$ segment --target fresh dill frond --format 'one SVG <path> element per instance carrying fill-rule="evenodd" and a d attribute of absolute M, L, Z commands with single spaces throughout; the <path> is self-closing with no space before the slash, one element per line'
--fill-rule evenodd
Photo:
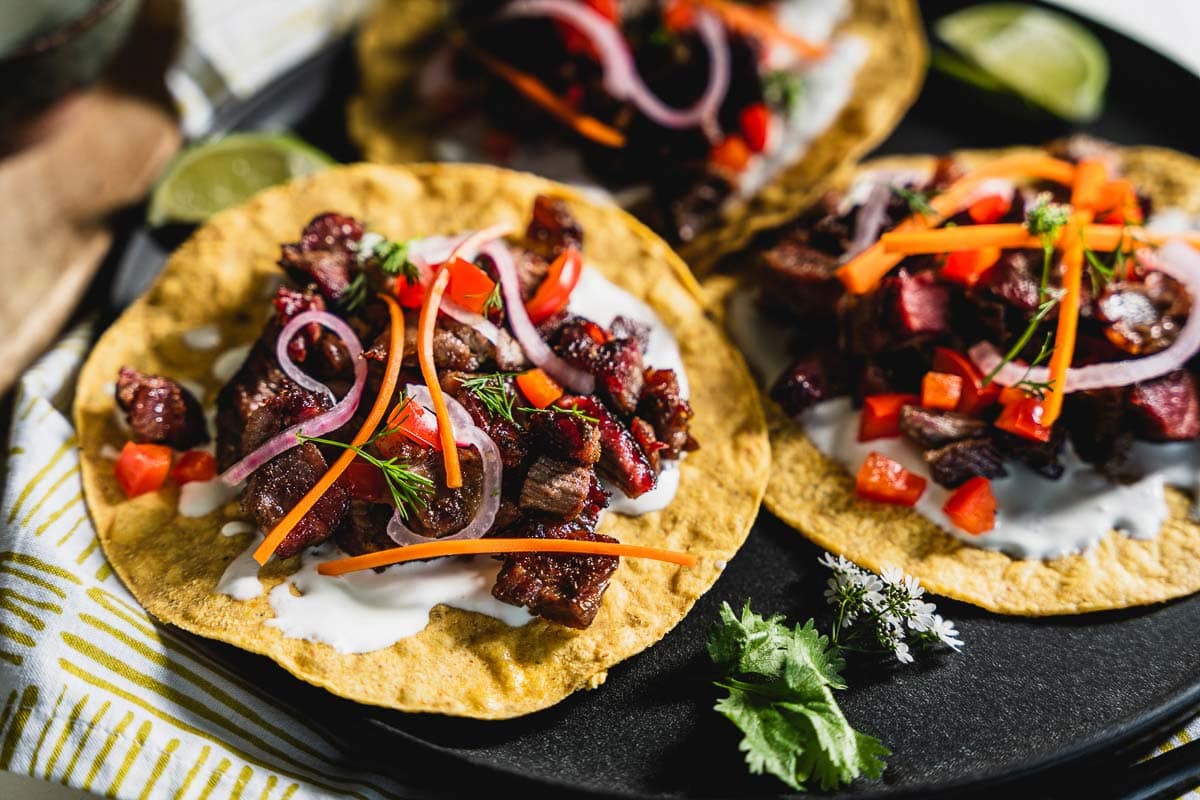
<path fill-rule="evenodd" d="M 504 418 L 511 422 L 515 421 L 513 416 L 514 406 L 514 397 L 508 392 L 507 379 L 516 374 L 498 372 L 465 379 L 461 382 L 461 386 L 482 402 L 491 415 Z"/>
<path fill-rule="evenodd" d="M 983 377 L 982 385 L 987 387 L 1003 366 L 1014 360 L 1024 349 L 1036 332 L 1040 324 L 1061 299 L 1056 296 L 1052 296 L 1042 302 L 1037 312 L 1031 320 L 1022 334 L 991 371 Z"/>
<path fill-rule="evenodd" d="M 587 414 L 580 409 L 572 407 L 568 408 L 556 406 L 550 406 L 545 408 L 525 407 L 518 408 L 518 410 L 524 412 L 532 414 L 560 414 L 576 418 L 582 421 L 593 423 L 599 423 L 598 419 Z"/>
<path fill-rule="evenodd" d="M 364 304 L 369 292 L 369 286 L 365 272 L 360 271 L 352 279 L 338 301 L 339 310 L 346 314 L 354 313 Z"/>
<path fill-rule="evenodd" d="M 906 202 L 912 214 L 930 217 L 938 217 L 937 212 L 929 205 L 931 194 L 901 186 L 893 185 L 890 190 Z"/>
<path fill-rule="evenodd" d="M 1032 381 L 1029 376 L 1033 369 L 1046 361 L 1054 350 L 1052 344 L 1054 337 L 1053 332 L 1048 332 L 1037 355 L 1029 364 L 1024 376 L 1014 385 L 1018 388 L 1022 388 L 1039 399 L 1044 399 L 1045 395 L 1053 389 L 1054 381 Z"/>
<path fill-rule="evenodd" d="M 302 431 L 297 433 L 297 439 L 302 443 L 308 442 L 336 447 L 353 451 L 365 461 L 381 470 L 397 511 L 403 519 L 408 519 L 408 515 L 411 510 L 425 507 L 434 493 L 434 483 L 430 478 L 413 470 L 409 464 L 394 457 L 384 460 L 369 453 L 363 447 L 320 437 L 310 437 L 303 435 Z M 391 431 L 385 430 L 376 434 L 371 441 Z"/>

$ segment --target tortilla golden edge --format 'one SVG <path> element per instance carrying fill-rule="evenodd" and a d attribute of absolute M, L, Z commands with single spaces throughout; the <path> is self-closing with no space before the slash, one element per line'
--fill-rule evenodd
<path fill-rule="evenodd" d="M 759 391 L 771 434 L 773 465 L 764 504 L 773 514 L 820 546 L 876 572 L 893 566 L 919 578 L 930 592 L 970 603 L 995 613 L 1024 616 L 1070 615 L 1159 603 L 1200 591 L 1200 526 L 1188 519 L 1189 500 L 1182 492 L 1167 489 L 1169 518 L 1155 540 L 1135 540 L 1112 530 L 1087 552 L 1047 561 L 1018 559 L 964 544 L 910 509 L 855 500 L 853 475 L 821 453 L 764 392 Z M 1156 147 L 1120 148 L 1122 169 L 1162 207 L 1178 207 L 1200 214 L 1200 160 L 1178 152 Z M 930 169 L 935 156 L 893 156 L 842 169 L 832 183 L 844 186 L 856 173 L 876 169 Z M 707 279 L 704 284 L 715 307 L 721 308 L 742 277 L 725 275 Z M 979 163 L 1005 153 L 1038 150 L 1030 147 L 956 153 L 968 164 Z"/>
<path fill-rule="evenodd" d="M 765 491 L 770 455 L 764 419 L 744 360 L 701 305 L 699 288 L 681 260 L 663 242 L 618 208 L 593 203 L 567 187 L 532 176 L 487 166 L 416 165 L 401 167 L 362 165 L 334 168 L 261 193 L 242 206 L 216 216 L 178 249 L 155 284 L 102 335 L 82 368 L 74 406 L 85 496 L 102 547 L 114 570 L 141 605 L 162 622 L 269 657 L 297 677 L 353 701 L 393 709 L 489 719 L 511 718 L 549 707 L 578 689 L 598 686 L 611 666 L 654 644 L 684 617 L 745 541 Z M 125 501 L 113 477 L 112 462 L 98 454 L 102 445 L 123 442 L 109 385 L 121 363 L 202 383 L 211 397 L 220 383 L 208 371 L 215 352 L 195 356 L 181 344 L 182 331 L 216 319 L 227 336 L 221 347 L 256 338 L 263 318 L 243 310 L 265 308 L 262 279 L 275 274 L 279 243 L 293 239 L 313 213 L 335 208 L 364 218 L 389 235 L 427 235 L 473 227 L 498 218 L 526 219 L 534 194 L 548 192 L 566 198 L 584 226 L 589 263 L 650 304 L 676 333 L 688 372 L 700 449 L 683 460 L 680 491 L 668 509 L 635 519 L 608 515 L 601 529 L 627 542 L 690 550 L 701 558 L 692 571 L 634 558 L 621 562 L 595 623 L 580 633 L 538 619 L 519 629 L 482 615 L 438 605 L 424 631 L 381 651 L 343 655 L 326 645 L 283 637 L 266 623 L 273 615 L 266 597 L 240 602 L 212 592 L 228 562 L 248 546 L 249 536 L 223 537 L 217 532 L 223 520 L 237 518 L 236 502 L 199 520 L 177 516 L 175 488 Z M 269 590 L 297 566 L 297 559 L 271 562 L 262 573 Z"/>
<path fill-rule="evenodd" d="M 916 0 L 854 0 L 853 12 L 839 30 L 857 35 L 868 41 L 871 53 L 856 77 L 854 94 L 829 129 L 812 141 L 801 159 L 773 178 L 754 198 L 728 206 L 718 223 L 678 249 L 684 260 L 699 277 L 711 271 L 721 257 L 746 245 L 755 233 L 778 225 L 811 204 L 829 173 L 871 151 L 891 133 L 920 93 L 927 67 L 928 49 Z M 364 25 L 355 44 L 364 89 L 347 105 L 347 124 L 350 135 L 369 161 L 391 163 L 430 158 L 429 132 L 408 115 L 395 113 L 396 100 L 430 52 L 422 44 L 437 36 L 446 19 L 446 8 L 440 0 L 422 0 L 402 3 L 384 1 Z"/>

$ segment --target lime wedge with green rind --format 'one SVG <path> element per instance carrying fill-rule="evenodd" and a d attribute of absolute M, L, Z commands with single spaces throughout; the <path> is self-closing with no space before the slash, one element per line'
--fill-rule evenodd
<path fill-rule="evenodd" d="M 276 133 L 244 133 L 196 144 L 181 152 L 168 167 L 153 191 L 147 216 L 150 225 L 159 226 L 168 223 L 200 223 L 222 210 L 239 204 L 261 190 L 287 181 L 293 178 L 319 171 L 335 163 L 328 155 L 291 135 Z"/>
<path fill-rule="evenodd" d="M 1063 15 L 1028 5 L 1015 3 L 997 3 L 970 7 L 944 17 L 935 24 L 935 33 L 962 56 L 1020 95 L 1056 115 L 1075 122 L 1089 122 L 1101 113 L 1109 72 L 1108 56 L 1102 44 L 1089 30 Z"/>

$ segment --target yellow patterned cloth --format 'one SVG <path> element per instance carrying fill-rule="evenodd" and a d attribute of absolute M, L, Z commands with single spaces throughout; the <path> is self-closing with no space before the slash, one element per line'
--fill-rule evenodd
<path fill-rule="evenodd" d="M 13 423 L 3 468 L 4 482 L 0 522 L 0 768 L 118 798 L 254 799 L 345 798 L 398 798 L 404 796 L 395 781 L 371 774 L 331 737 L 196 649 L 195 640 L 158 625 L 136 604 L 106 563 L 86 512 L 81 489 L 76 439 L 69 416 L 75 376 L 91 341 L 91 325 L 78 326 L 24 375 L 15 398 Z"/>

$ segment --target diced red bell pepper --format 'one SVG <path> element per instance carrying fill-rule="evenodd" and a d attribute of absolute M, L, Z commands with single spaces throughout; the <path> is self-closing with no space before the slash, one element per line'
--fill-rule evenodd
<path fill-rule="evenodd" d="M 1006 406 L 1019 402 L 1029 397 L 1029 393 L 1022 389 L 1014 386 L 1003 387 L 998 396 L 998 401 L 1001 405 Z"/>
<path fill-rule="evenodd" d="M 447 291 L 449 298 L 462 307 L 477 314 L 482 314 L 486 303 L 495 286 L 495 282 L 478 266 L 461 258 L 454 258 L 447 265 L 450 275 Z"/>
<path fill-rule="evenodd" d="M 943 511 L 956 526 L 968 533 L 976 535 L 982 534 L 994 528 L 997 505 L 988 480 L 980 475 L 969 479 L 956 490 L 943 506 Z"/>
<path fill-rule="evenodd" d="M 179 485 L 195 481 L 207 481 L 213 479 L 216 475 L 216 459 L 212 454 L 201 450 L 191 450 L 182 454 L 171 471 L 171 478 Z"/>
<path fill-rule="evenodd" d="M 751 150 L 746 141 L 741 136 L 734 134 L 727 137 L 710 150 L 709 161 L 716 167 L 736 173 L 743 171 L 746 167 L 752 154 Z"/>
<path fill-rule="evenodd" d="M 1041 424 L 1044 412 L 1044 407 L 1041 401 L 1033 397 L 1026 397 L 1020 400 L 1006 405 L 995 423 L 996 427 L 1013 434 L 1034 440 L 1045 442 L 1050 440 L 1052 431 L 1051 427 Z"/>
<path fill-rule="evenodd" d="M 665 28 L 671 32 L 678 33 L 694 27 L 694 8 L 690 0 L 668 0 L 663 9 L 662 21 Z"/>
<path fill-rule="evenodd" d="M 976 250 L 949 252 L 945 263 L 940 270 L 941 277 L 972 289 L 979 281 L 999 260 L 1001 253 L 1000 248 L 989 247 Z"/>
<path fill-rule="evenodd" d="M 957 375 L 963 379 L 962 392 L 956 410 L 961 413 L 975 415 L 995 403 L 999 395 L 1001 387 L 994 382 L 983 386 L 983 375 L 966 355 L 945 347 L 937 347 L 934 354 L 933 367 L 934 371 Z"/>
<path fill-rule="evenodd" d="M 563 396 L 564 392 L 563 388 L 549 377 L 542 369 L 534 368 L 518 375 L 515 380 L 519 389 L 534 407 L 542 409 L 546 408 Z"/>
<path fill-rule="evenodd" d="M 943 410 L 955 410 L 961 398 L 964 380 L 959 376 L 954 374 L 932 371 L 923 376 L 922 383 L 921 405 L 927 408 Z"/>
<path fill-rule="evenodd" d="M 909 471 L 899 463 L 873 450 L 868 456 L 857 474 L 855 491 L 858 496 L 865 499 L 912 507 L 923 494 L 927 484 L 926 479 Z"/>
<path fill-rule="evenodd" d="M 916 405 L 920 399 L 914 394 L 880 394 L 865 397 L 860 418 L 858 441 L 867 441 L 880 438 L 898 437 L 900 433 L 898 424 L 901 410 L 904 405 Z"/>
<path fill-rule="evenodd" d="M 578 250 L 572 247 L 562 252 L 550 266 L 546 276 L 534 294 L 526 304 L 526 311 L 531 321 L 536 325 L 546 320 L 562 309 L 566 307 L 582 273 L 582 257 Z"/>
<path fill-rule="evenodd" d="M 1102 213 L 1097 215 L 1097 221 L 1101 224 L 1139 224 L 1144 221 L 1142 210 L 1137 198 L 1136 190 L 1130 180 L 1126 179 L 1109 180 L 1100 190 L 1097 206 Z"/>
<path fill-rule="evenodd" d="M 968 213 L 975 224 L 989 224 L 996 223 L 1006 215 L 1011 208 L 1011 199 L 1002 195 L 988 195 L 974 202 L 968 209 Z"/>
<path fill-rule="evenodd" d="M 132 498 L 159 489 L 165 481 L 171 468 L 172 452 L 168 446 L 156 444 L 138 444 L 127 441 L 114 465 L 116 479 L 127 497 Z"/>
<path fill-rule="evenodd" d="M 746 143 L 752 152 L 760 153 L 766 150 L 770 124 L 770 113 L 765 103 L 754 103 L 741 110 L 739 117 L 739 124 Z"/>
<path fill-rule="evenodd" d="M 403 275 L 397 277 L 394 283 L 393 292 L 401 306 L 411 309 L 419 309 L 423 304 L 427 286 L 432 277 L 433 269 L 419 268 L 419 280 L 415 283 L 410 283 L 408 278 Z"/>
<path fill-rule="evenodd" d="M 403 404 L 397 404 L 387 418 L 387 427 L 396 431 L 379 438 L 376 443 L 380 451 L 389 456 L 398 449 L 397 438 L 403 438 L 440 452 L 442 448 L 435 415 L 428 411 L 419 403 L 409 399 Z"/>
<path fill-rule="evenodd" d="M 355 458 L 346 468 L 337 481 L 353 498 L 368 501 L 377 501 L 382 499 L 387 488 L 383 474 L 379 468 L 360 458 Z"/>
<path fill-rule="evenodd" d="M 564 22 L 555 21 L 555 25 L 563 39 L 564 45 L 569 52 L 587 55 L 596 56 L 597 54 L 589 38 L 572 26 Z M 618 0 L 585 0 L 585 3 L 602 16 L 615 23 L 620 20 L 620 12 Z"/>

